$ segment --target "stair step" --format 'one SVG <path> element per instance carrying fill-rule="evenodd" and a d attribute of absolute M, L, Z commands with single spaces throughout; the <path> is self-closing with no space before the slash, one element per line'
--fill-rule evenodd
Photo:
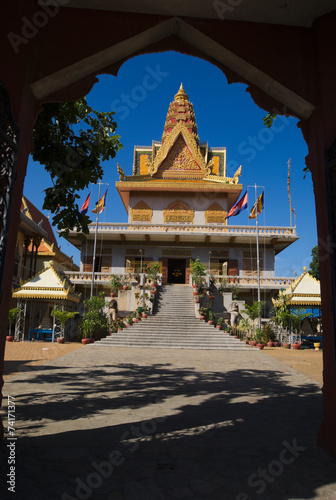
<path fill-rule="evenodd" d="M 157 302 L 154 314 L 134 325 L 99 341 L 88 345 L 99 347 L 125 347 L 183 349 L 243 350 L 250 347 L 222 331 L 196 318 L 195 314 L 192 288 L 188 286 L 174 286 L 166 285 L 158 289 Z"/>

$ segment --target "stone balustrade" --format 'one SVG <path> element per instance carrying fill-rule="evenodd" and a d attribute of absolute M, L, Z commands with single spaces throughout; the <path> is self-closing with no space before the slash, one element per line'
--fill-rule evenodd
<path fill-rule="evenodd" d="M 131 232 L 131 231 L 164 233 L 171 232 L 177 232 L 208 233 L 215 233 L 233 235 L 237 236 L 240 235 L 256 235 L 256 226 L 213 225 L 209 224 L 205 225 L 183 224 L 150 224 L 134 223 L 130 224 L 126 223 L 98 223 L 98 229 L 99 233 L 121 232 Z M 269 237 L 280 236 L 297 236 L 296 228 L 292 227 L 264 226 L 259 226 L 259 236 L 265 236 Z M 94 233 L 95 229 L 95 224 L 90 224 L 89 227 L 90 232 Z"/>
<path fill-rule="evenodd" d="M 258 283 L 257 276 L 244 276 L 246 275 L 238 276 L 230 276 L 212 275 L 215 284 L 221 284 L 221 280 L 225 279 L 228 287 L 231 285 L 238 285 L 242 287 L 257 287 Z M 296 278 L 292 277 L 266 277 L 260 276 L 260 283 L 261 287 L 268 288 L 286 288 L 294 282 Z"/>
<path fill-rule="evenodd" d="M 296 279 L 292 277 L 266 277 L 260 276 L 260 285 L 264 288 L 286 288 L 292 284 Z M 237 285 L 248 288 L 251 287 L 257 287 L 258 281 L 256 276 L 231 276 L 225 277 L 228 286 L 233 285 Z M 69 271 L 65 271 L 66 276 L 70 279 L 73 284 L 86 283 L 91 283 L 92 277 L 92 272 Z M 100 283 L 105 285 L 109 284 L 111 277 L 111 273 L 94 272 L 94 280 L 96 284 Z M 224 277 L 220 275 L 212 275 L 215 284 L 220 284 Z M 126 281 L 135 278 L 135 273 L 134 276 L 127 274 L 120 274 L 120 277 L 125 279 Z"/>

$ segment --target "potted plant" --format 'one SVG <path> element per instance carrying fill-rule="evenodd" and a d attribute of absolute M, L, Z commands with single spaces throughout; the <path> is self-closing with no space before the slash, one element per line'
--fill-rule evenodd
<path fill-rule="evenodd" d="M 201 320 L 205 320 L 207 317 L 207 312 L 208 314 L 207 308 L 203 307 L 200 307 L 199 310 L 200 318 Z"/>
<path fill-rule="evenodd" d="M 192 277 L 193 281 L 196 286 L 197 287 L 195 287 L 198 293 L 202 293 L 203 284 L 203 280 L 206 275 L 206 266 L 202 265 L 199 258 L 198 258 L 194 261 L 190 260 L 190 273 Z"/>
<path fill-rule="evenodd" d="M 111 293 L 111 298 L 113 293 L 114 294 L 113 297 L 115 297 L 117 295 L 118 291 L 122 286 L 121 278 L 120 276 L 116 274 L 112 274 L 110 279 L 110 283 L 112 292 Z"/>
<path fill-rule="evenodd" d="M 65 323 L 79 314 L 78 312 L 63 311 L 60 309 L 53 309 L 50 314 L 50 315 L 58 320 L 61 326 L 61 333 L 59 337 L 57 339 L 57 343 L 64 343 L 65 341 Z"/>
<path fill-rule="evenodd" d="M 257 328 L 256 331 L 255 338 L 257 342 L 257 346 L 259 349 L 263 349 L 264 347 L 264 341 L 263 332 L 261 328 Z"/>
<path fill-rule="evenodd" d="M 148 316 L 149 309 L 148 306 L 144 305 L 142 308 L 142 318 L 146 319 Z"/>
<path fill-rule="evenodd" d="M 118 331 L 122 331 L 125 326 L 125 325 L 122 319 L 121 318 L 117 318 L 116 322 L 118 330 Z"/>
<path fill-rule="evenodd" d="M 117 333 L 118 329 L 117 326 L 116 321 L 114 321 L 110 324 L 110 328 L 109 331 L 110 335 L 113 335 L 113 333 Z"/>
<path fill-rule="evenodd" d="M 300 349 L 301 345 L 299 342 L 296 342 L 292 344 L 292 349 L 296 349 L 296 350 Z"/>
<path fill-rule="evenodd" d="M 160 266 L 160 264 L 156 263 L 155 262 L 152 266 L 148 266 L 146 270 L 147 278 L 147 279 L 153 286 L 157 286 L 157 282 L 159 278 Z"/>
<path fill-rule="evenodd" d="M 291 344 L 287 342 L 283 342 L 282 345 L 282 347 L 286 349 L 290 349 L 291 345 Z"/>
<path fill-rule="evenodd" d="M 84 300 L 84 309 L 85 311 L 81 322 L 79 326 L 79 331 L 81 338 L 83 344 L 87 344 L 94 341 L 94 339 L 99 339 L 103 335 L 108 332 L 108 319 L 107 315 L 104 311 L 105 303 L 104 293 L 102 293 L 97 296 L 92 296 L 90 299 Z"/>
<path fill-rule="evenodd" d="M 136 309 L 132 314 L 132 319 L 134 324 L 137 324 L 139 322 L 138 313 Z"/>
<path fill-rule="evenodd" d="M 9 342 L 10 342 L 14 341 L 14 337 L 12 334 L 12 328 L 13 324 L 15 324 L 16 319 L 20 311 L 19 308 L 14 308 L 10 310 L 9 310 L 8 314 L 9 328 L 8 332 L 8 336 L 6 336 L 6 340 Z"/>
<path fill-rule="evenodd" d="M 126 318 L 126 326 L 128 327 L 132 326 L 133 322 L 133 320 L 132 315 L 128 315 Z"/>
<path fill-rule="evenodd" d="M 220 330 L 221 328 L 222 330 L 223 321 L 224 321 L 223 317 L 219 317 L 221 318 L 218 318 L 216 326 L 216 328 Z"/>
<path fill-rule="evenodd" d="M 208 324 L 210 325 L 214 325 L 214 322 L 216 317 L 215 313 L 211 310 L 209 310 L 208 315 Z"/>
<path fill-rule="evenodd" d="M 240 292 L 241 291 L 241 287 L 237 284 L 233 284 L 228 286 L 229 289 L 232 294 L 232 300 L 237 300 Z"/>

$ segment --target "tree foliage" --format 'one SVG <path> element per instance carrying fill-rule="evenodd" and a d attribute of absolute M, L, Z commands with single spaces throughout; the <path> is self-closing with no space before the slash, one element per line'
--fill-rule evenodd
<path fill-rule="evenodd" d="M 260 317 L 261 317 L 264 304 L 264 301 L 256 301 L 250 306 L 246 304 L 245 308 L 242 312 L 247 314 L 251 321 L 253 321 Z"/>
<path fill-rule="evenodd" d="M 269 112 L 263 119 L 264 124 L 267 128 L 271 128 L 275 119 L 277 118 L 277 114 L 273 112 Z"/>
<path fill-rule="evenodd" d="M 319 253 L 318 246 L 316 246 L 312 249 L 311 253 L 312 257 L 312 261 L 310 262 L 309 271 L 308 269 L 309 274 L 318 280 L 320 280 L 319 263 Z"/>
<path fill-rule="evenodd" d="M 122 146 L 119 140 L 119 136 L 115 134 L 116 123 L 113 119 L 113 112 L 102 112 L 94 111 L 87 103 L 86 99 L 82 98 L 77 101 L 68 103 L 49 103 L 45 104 L 35 123 L 33 136 L 34 142 L 32 154 L 33 159 L 43 164 L 51 176 L 52 186 L 45 190 L 45 197 L 43 208 L 53 213 L 53 225 L 57 226 L 63 235 L 67 234 L 70 229 L 76 228 L 78 232 L 88 233 L 88 225 L 91 221 L 87 215 L 80 214 L 77 201 L 80 197 L 78 192 L 87 188 L 92 183 L 97 183 L 103 176 L 103 169 L 100 162 L 114 158 L 117 152 Z"/>
<path fill-rule="evenodd" d="M 105 303 L 104 293 L 101 293 L 97 296 L 93 296 L 83 302 L 85 311 L 81 322 L 79 326 L 79 330 L 81 331 L 85 338 L 95 337 L 95 339 L 100 338 L 101 335 L 107 332 L 108 328 L 108 319 L 107 315 L 104 311 Z"/>

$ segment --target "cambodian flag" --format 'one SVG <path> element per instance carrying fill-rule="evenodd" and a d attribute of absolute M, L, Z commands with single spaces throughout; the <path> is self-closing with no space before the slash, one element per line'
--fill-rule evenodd
<path fill-rule="evenodd" d="M 88 211 L 90 198 L 91 193 L 91 191 L 85 200 L 80 211 L 80 212 L 82 215 L 86 215 Z"/>
<path fill-rule="evenodd" d="M 229 218 L 229 217 L 238 215 L 241 211 L 247 208 L 248 203 L 248 199 L 247 190 L 242 197 L 240 199 L 230 210 L 227 215 L 225 219 Z"/>

